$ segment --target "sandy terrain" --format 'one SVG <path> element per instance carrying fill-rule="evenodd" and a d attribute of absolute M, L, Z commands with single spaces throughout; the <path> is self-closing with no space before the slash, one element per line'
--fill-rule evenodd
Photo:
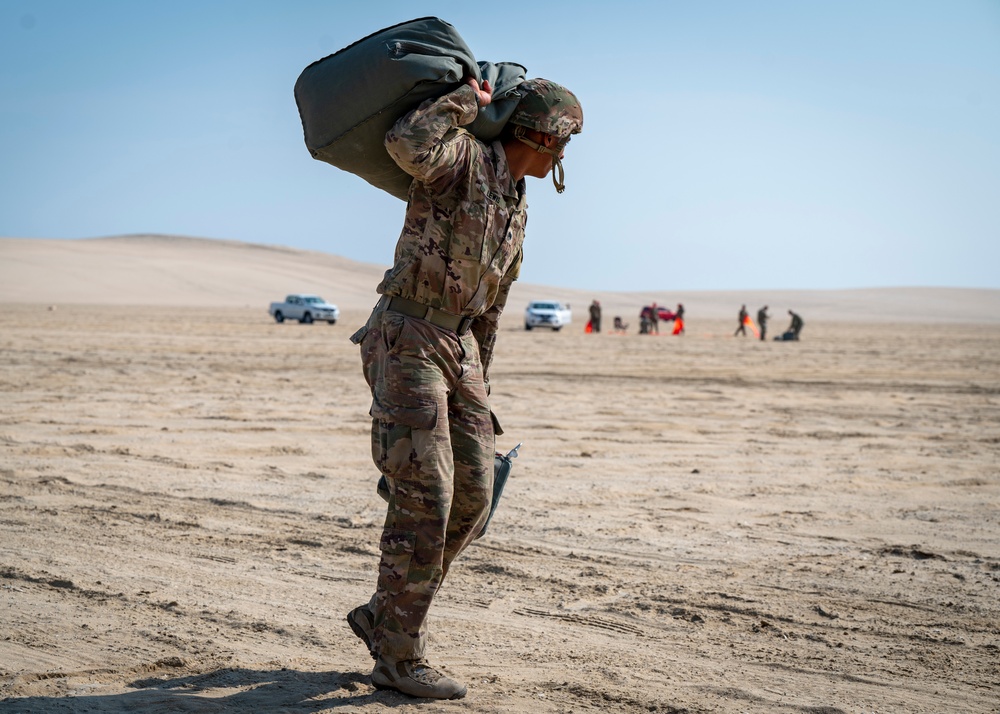
<path fill-rule="evenodd" d="M 0 712 L 445 712 L 1000 712 L 1000 325 L 988 318 L 1000 291 L 860 291 L 769 296 L 778 332 L 784 306 L 813 303 L 800 344 L 732 338 L 736 311 L 693 313 L 684 337 L 583 335 L 578 324 L 559 333 L 520 330 L 519 307 L 503 326 L 493 373 L 493 404 L 506 430 L 497 447 L 525 443 L 491 531 L 454 568 L 431 614 L 431 658 L 470 686 L 460 702 L 420 702 L 370 687 L 370 660 L 342 616 L 371 593 L 382 513 L 368 450 L 368 396 L 349 335 L 362 320 L 377 267 L 235 244 L 173 243 L 173 253 L 151 238 L 147 260 L 139 239 L 104 243 L 106 263 L 129 251 L 130 270 L 99 272 L 100 251 L 74 242 L 0 242 Z M 274 324 L 259 304 L 210 304 L 221 267 L 190 271 L 210 248 L 238 283 L 272 299 L 297 288 L 321 291 L 345 309 L 339 325 Z M 32 299 L 12 292 L 10 279 L 32 272 L 60 277 L 34 284 Z M 684 296 L 690 304 L 729 306 L 737 294 Z M 604 295 L 607 304 L 629 307 L 632 296 Z M 324 270 L 347 276 L 336 294 Z M 939 308 L 927 325 L 905 317 Z"/>
<path fill-rule="evenodd" d="M 49 240 L 0 238 L 0 303 L 134 305 L 265 308 L 289 292 L 316 292 L 346 309 L 369 310 L 378 298 L 375 289 L 387 266 L 360 263 L 329 254 L 277 246 L 182 237 L 144 235 L 82 240 Z M 657 290 L 617 292 L 566 289 L 517 282 L 511 292 L 510 309 L 520 311 L 532 299 L 554 299 L 570 302 L 581 318 L 593 298 L 601 301 L 607 318 L 618 315 L 634 325 L 641 306 L 654 301 L 669 307 L 684 302 L 690 321 L 711 318 L 735 322 L 739 306 L 744 302 L 753 316 L 761 305 L 769 305 L 777 327 L 787 325 L 787 309 L 793 308 L 807 320 L 891 322 L 959 322 L 1000 325 L 1000 290 L 937 288 L 902 288 L 849 290 L 687 291 Z M 574 282 L 573 276 L 560 276 L 556 266 L 553 282 Z M 386 243 L 386 260 L 391 257 L 391 240 Z"/>

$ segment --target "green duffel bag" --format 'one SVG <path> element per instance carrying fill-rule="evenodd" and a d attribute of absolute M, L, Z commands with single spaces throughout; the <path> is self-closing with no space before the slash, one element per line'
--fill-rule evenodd
<path fill-rule="evenodd" d="M 519 101 L 517 86 L 525 79 L 526 69 L 519 64 L 478 62 L 453 26 L 435 17 L 425 17 L 383 29 L 307 66 L 296 81 L 294 93 L 303 127 L 306 146 L 313 157 L 355 175 L 405 201 L 412 178 L 400 169 L 384 148 L 384 136 L 397 119 L 427 99 L 453 91 L 470 75 L 480 81 L 489 80 L 494 89 L 492 103 L 480 110 L 479 115 L 467 129 L 484 142 L 497 138 Z"/>

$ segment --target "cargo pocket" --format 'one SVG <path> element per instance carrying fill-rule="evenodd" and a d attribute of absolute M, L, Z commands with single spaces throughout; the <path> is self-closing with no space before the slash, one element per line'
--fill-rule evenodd
<path fill-rule="evenodd" d="M 413 437 L 413 429 L 430 430 L 436 426 L 438 415 L 438 406 L 434 401 L 413 396 L 395 393 L 375 394 L 370 411 L 373 422 L 372 457 L 381 472 L 390 477 L 404 477 L 411 466 L 419 457 L 414 448 Z"/>
<path fill-rule="evenodd" d="M 409 569 L 415 547 L 416 537 L 415 533 L 386 527 L 383 531 L 380 541 L 381 554 L 379 579 L 381 588 L 390 594 L 399 594 L 405 591 Z"/>
<path fill-rule="evenodd" d="M 497 246 L 497 244 L 493 237 L 494 226 L 497 209 L 492 203 L 487 202 L 482 229 L 482 241 L 480 247 L 480 254 L 479 261 L 481 265 L 487 265 Z M 489 196 L 489 193 L 484 185 L 480 188 Z"/>
<path fill-rule="evenodd" d="M 391 312 L 382 313 L 381 328 L 381 335 L 384 347 L 387 353 L 393 353 L 396 346 L 400 341 L 400 337 L 403 333 L 406 322 L 405 316 L 399 313 Z"/>
<path fill-rule="evenodd" d="M 374 397 L 370 411 L 371 417 L 385 423 L 405 425 L 414 428 L 429 430 L 436 426 L 438 406 L 435 401 L 427 398 L 391 392 L 385 392 Z"/>

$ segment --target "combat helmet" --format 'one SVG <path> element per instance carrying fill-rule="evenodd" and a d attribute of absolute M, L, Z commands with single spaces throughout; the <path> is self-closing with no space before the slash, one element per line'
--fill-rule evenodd
<path fill-rule="evenodd" d="M 575 95 L 563 86 L 549 80 L 537 78 L 524 81 L 518 87 L 518 91 L 522 96 L 509 120 L 514 126 L 514 137 L 539 152 L 551 155 L 553 164 L 553 182 L 558 193 L 564 192 L 564 171 L 561 163 L 560 154 L 572 135 L 582 132 L 583 114 L 581 105 Z M 525 129 L 530 129 L 556 137 L 559 141 L 558 150 L 553 150 L 525 137 Z"/>

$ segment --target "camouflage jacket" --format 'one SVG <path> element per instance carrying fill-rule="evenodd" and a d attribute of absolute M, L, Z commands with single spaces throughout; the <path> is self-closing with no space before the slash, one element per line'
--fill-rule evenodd
<path fill-rule="evenodd" d="M 407 298 L 453 314 L 473 317 L 472 330 L 479 344 L 484 373 L 488 375 L 499 317 L 506 303 L 510 287 L 519 274 L 527 209 L 523 180 L 515 183 L 510 174 L 501 143 L 484 144 L 463 128 L 477 117 L 478 105 L 473 89 L 465 85 L 449 94 L 426 102 L 400 119 L 386 135 L 385 148 L 401 168 L 415 178 L 410 187 L 404 225 L 395 250 L 394 264 L 376 290 L 381 294 Z"/>

